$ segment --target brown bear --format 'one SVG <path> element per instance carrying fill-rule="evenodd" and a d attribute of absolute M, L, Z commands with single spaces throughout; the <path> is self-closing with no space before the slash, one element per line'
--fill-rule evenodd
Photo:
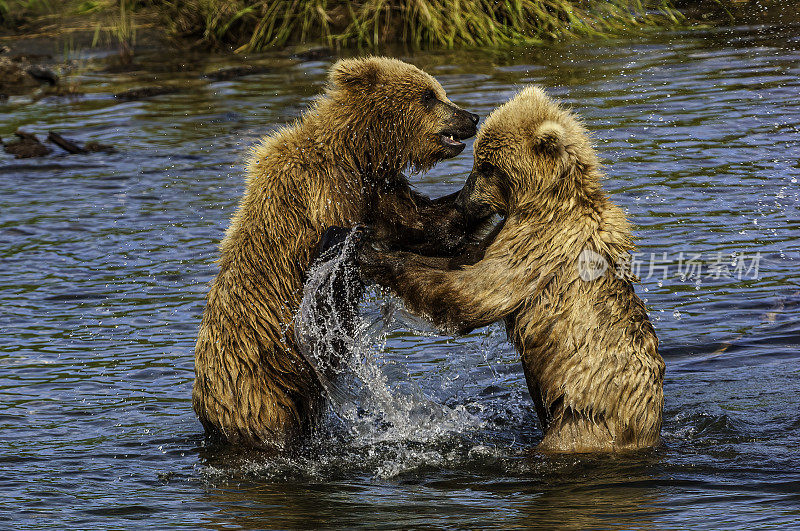
<path fill-rule="evenodd" d="M 476 138 L 473 169 L 457 202 L 466 210 L 499 213 L 504 219 L 487 241 L 483 256 L 476 264 L 458 265 L 453 259 L 425 257 L 407 252 L 384 252 L 365 244 L 358 255 L 363 274 L 398 293 L 412 311 L 424 315 L 443 328 L 462 333 L 502 319 L 521 357 L 528 386 L 545 433 L 539 449 L 556 452 L 616 451 L 654 446 L 659 440 L 662 417 L 664 363 L 658 352 L 658 341 L 642 301 L 635 295 L 630 276 L 617 274 L 606 266 L 621 263 L 633 250 L 630 227 L 622 210 L 611 202 L 601 187 L 602 172 L 587 132 L 575 116 L 562 108 L 537 87 L 529 87 L 492 113 Z"/>
<path fill-rule="evenodd" d="M 246 166 L 246 190 L 221 244 L 220 270 L 211 287 L 196 344 L 193 407 L 206 431 L 229 442 L 256 447 L 284 449 L 309 432 L 321 409 L 321 385 L 308 361 L 299 353 L 291 323 L 302 296 L 302 287 L 321 235 L 330 226 L 350 227 L 369 222 L 382 237 L 423 254 L 457 252 L 469 225 L 454 205 L 456 193 L 433 201 L 413 191 L 402 172 L 410 167 L 420 171 L 463 151 L 462 139 L 475 135 L 478 117 L 451 104 L 438 81 L 412 65 L 394 59 L 373 57 L 338 61 L 331 69 L 328 89 L 298 121 L 264 138 L 252 151 Z"/>

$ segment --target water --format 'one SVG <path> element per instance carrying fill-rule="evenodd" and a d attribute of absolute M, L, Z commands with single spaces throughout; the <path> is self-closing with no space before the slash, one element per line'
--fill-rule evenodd
<path fill-rule="evenodd" d="M 406 451 L 409 442 L 433 442 L 441 438 L 479 428 L 483 424 L 478 415 L 470 414 L 464 404 L 452 408 L 433 399 L 401 369 L 397 378 L 398 371 L 384 355 L 391 332 L 401 328 L 419 334 L 433 335 L 437 331 L 423 320 L 406 312 L 400 299 L 383 297 L 379 289 L 371 287 L 364 298 L 354 255 L 356 246 L 355 229 L 331 257 L 324 256 L 309 271 L 301 304 L 295 318 L 295 332 L 301 352 L 314 368 L 331 403 L 315 438 L 323 440 L 340 435 L 347 439 L 347 447 L 370 451 L 375 447 L 382 445 L 384 462 L 377 474 L 384 476 L 394 476 L 408 465 Z M 384 452 L 390 447 L 394 453 L 393 460 Z M 438 453 L 428 453 L 425 457 L 439 458 Z M 438 382 L 437 388 L 443 387 L 446 382 Z"/>
<path fill-rule="evenodd" d="M 800 368 L 800 320 L 798 180 L 800 176 L 800 41 L 798 27 L 760 26 L 560 45 L 543 49 L 502 52 L 426 52 L 406 56 L 439 78 L 455 102 L 484 116 L 525 83 L 539 83 L 578 111 L 594 133 L 609 176 L 605 185 L 636 225 L 643 281 L 637 291 L 647 301 L 666 361 L 664 447 L 626 457 L 544 457 L 531 452 L 540 435 L 517 357 L 496 325 L 459 339 L 394 328 L 362 359 L 384 379 L 380 387 L 405 421 L 381 425 L 370 408 L 337 423 L 335 414 L 301 457 L 277 459 L 207 445 L 190 406 L 194 341 L 220 240 L 242 190 L 242 160 L 247 147 L 261 135 L 294 118 L 322 87 L 329 62 L 293 63 L 262 75 L 217 83 L 199 79 L 200 72 L 230 64 L 227 58 L 154 53 L 132 72 L 102 71 L 109 58 L 90 58 L 81 76 L 87 95 L 80 99 L 11 100 L 0 106 L 0 135 L 7 139 L 17 126 L 38 134 L 54 128 L 69 138 L 115 144 L 120 152 L 19 161 L 0 153 L 0 442 L 0 527 L 89 527 L 292 528 L 296 527 L 621 528 L 788 528 L 800 526 Z M 463 155 L 413 179 L 421 190 L 435 197 L 459 188 L 471 164 L 470 145 Z M 181 85 L 182 92 L 137 102 L 118 102 L 107 94 L 151 81 Z"/>

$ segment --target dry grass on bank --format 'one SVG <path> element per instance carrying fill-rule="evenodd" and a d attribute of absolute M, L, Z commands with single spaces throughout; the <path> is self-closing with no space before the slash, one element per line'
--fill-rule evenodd
<path fill-rule="evenodd" d="M 322 0 L 175 0 L 166 3 L 173 12 L 174 32 L 186 35 L 195 34 L 207 42 L 234 43 L 242 50 L 251 50 L 297 42 L 316 41 L 332 46 L 354 46 L 375 47 L 385 43 L 405 43 L 415 47 L 439 46 L 450 47 L 499 46 L 530 43 L 581 36 L 614 34 L 644 25 L 677 23 L 679 15 L 666 1 L 646 4 L 639 0 L 582 1 L 560 0 L 516 0 L 506 1 L 484 0 L 365 0 L 358 2 Z"/>
<path fill-rule="evenodd" d="M 312 42 L 335 47 L 357 46 L 371 48 L 390 43 L 403 43 L 413 47 L 493 47 L 595 35 L 612 35 L 649 25 L 662 26 L 676 25 L 681 17 L 668 0 L 364 0 L 352 2 L 336 0 L 0 0 L 0 23 L 13 27 L 24 27 L 25 22 L 39 18 L 70 17 L 97 28 L 98 37 L 112 38 L 126 46 L 131 44 L 135 35 L 135 21 L 157 22 L 170 35 L 213 46 L 230 46 L 241 51 L 255 50 L 295 43 Z"/>

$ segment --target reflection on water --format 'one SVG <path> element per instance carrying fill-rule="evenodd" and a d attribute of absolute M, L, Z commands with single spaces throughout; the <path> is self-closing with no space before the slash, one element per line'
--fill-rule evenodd
<path fill-rule="evenodd" d="M 0 136 L 7 138 L 18 126 L 40 135 L 54 128 L 70 138 L 114 144 L 120 152 L 18 161 L 0 153 L 0 328 L 4 340 L 0 345 L 1 519 L 19 526 L 131 527 L 137 525 L 233 528 L 450 526 L 575 528 L 792 527 L 800 524 L 798 317 L 798 178 L 800 174 L 800 41 L 795 27 L 763 26 L 495 52 L 423 52 L 406 57 L 438 77 L 455 103 L 485 116 L 527 82 L 541 84 L 578 111 L 594 134 L 609 176 L 605 186 L 636 224 L 643 280 L 638 292 L 649 304 L 667 365 L 664 447 L 625 457 L 546 457 L 530 452 L 540 435 L 519 364 L 497 325 L 458 339 L 393 328 L 372 358 L 392 396 L 435 411 L 463 412 L 464 423 L 437 423 L 409 414 L 392 437 L 375 437 L 386 425 L 374 424 L 370 437 L 331 421 L 299 456 L 278 458 L 206 446 L 190 405 L 193 345 L 219 241 L 242 190 L 242 158 L 247 146 L 265 133 L 297 116 L 323 86 L 328 62 L 297 63 L 264 55 L 255 60 L 274 67 L 264 74 L 228 81 L 202 80 L 199 74 L 229 64 L 226 57 L 149 55 L 131 72 L 104 71 L 105 58 L 91 59 L 82 78 L 88 94 L 81 99 L 9 100 L 0 106 Z M 436 197 L 459 187 L 471 165 L 470 148 L 462 156 L 414 179 L 422 191 Z M 179 86 L 180 92 L 143 101 L 119 102 L 109 94 L 153 81 Z M 759 256 L 758 279 L 732 273 L 737 258 Z M 691 256 L 699 254 L 700 274 L 681 277 Z M 719 275 L 710 274 L 715 263 L 731 266 Z"/>

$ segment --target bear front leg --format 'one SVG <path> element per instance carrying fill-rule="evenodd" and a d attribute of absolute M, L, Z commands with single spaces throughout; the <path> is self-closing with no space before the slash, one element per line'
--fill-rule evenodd
<path fill-rule="evenodd" d="M 380 194 L 374 194 L 368 203 L 371 209 L 364 221 L 374 232 L 374 239 L 388 249 L 407 251 L 426 256 L 456 256 L 462 254 L 467 245 L 473 244 L 478 240 L 476 234 L 484 231 L 486 218 L 474 219 L 464 215 L 455 205 L 458 192 L 432 200 L 412 190 L 405 181 L 384 184 Z"/>
<path fill-rule="evenodd" d="M 485 241 L 484 236 L 490 226 L 492 216 L 471 216 L 462 211 L 455 203 L 460 192 L 432 200 L 413 192 L 417 209 L 418 222 L 424 227 L 422 237 L 414 245 L 397 246 L 398 250 L 412 252 L 419 255 L 440 257 L 447 256 L 457 258 L 460 264 L 475 263 L 483 256 L 481 251 L 486 249 L 480 242 Z"/>
<path fill-rule="evenodd" d="M 356 254 L 363 276 L 389 288 L 404 300 L 407 307 L 414 313 L 425 316 L 440 328 L 456 334 L 463 334 L 504 318 L 520 304 L 519 290 L 513 290 L 509 284 L 507 264 L 500 263 L 496 260 L 484 260 L 472 266 L 452 269 L 449 258 L 426 257 L 405 252 L 383 252 L 365 244 Z"/>

